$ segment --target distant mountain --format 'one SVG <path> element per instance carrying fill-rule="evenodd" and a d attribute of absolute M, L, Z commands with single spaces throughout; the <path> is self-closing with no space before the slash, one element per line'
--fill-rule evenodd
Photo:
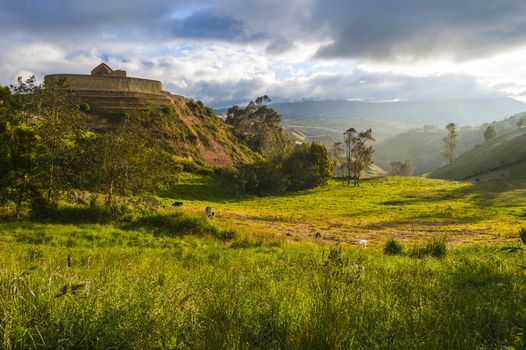
<path fill-rule="evenodd" d="M 443 137 L 446 135 L 446 131 L 442 128 L 431 126 L 427 126 L 420 128 L 411 130 L 376 143 L 373 158 L 378 165 L 387 170 L 390 170 L 390 163 L 394 161 L 400 161 L 411 160 L 414 165 L 415 175 L 420 175 L 431 172 L 445 165 L 447 160 L 441 154 L 444 147 Z M 489 124 L 486 123 L 481 125 L 472 127 L 462 127 L 458 129 L 457 152 L 460 155 L 471 150 L 478 145 L 484 144 L 485 140 L 483 134 Z M 526 115 L 521 113 L 506 119 L 490 123 L 497 128 L 497 135 L 503 135 L 515 130 L 518 118 Z"/>
<path fill-rule="evenodd" d="M 454 122 L 460 125 L 474 125 L 488 122 L 524 111 L 526 111 L 526 103 L 509 98 L 485 98 L 483 99 L 444 99 L 415 101 L 383 102 L 371 103 L 367 102 L 339 100 L 331 101 L 309 101 L 290 103 L 275 103 L 271 106 L 287 119 L 292 119 L 309 117 L 314 118 L 323 118 L 327 117 L 340 119 L 341 118 L 368 119 L 421 126 L 427 124 L 441 125 Z"/>
<path fill-rule="evenodd" d="M 445 99 L 414 101 L 388 102 L 378 102 L 374 103 L 355 101 L 338 100 L 277 103 L 270 105 L 283 116 L 283 123 L 301 131 L 311 138 L 329 144 L 341 139 L 342 132 L 350 127 L 358 129 L 365 129 L 371 127 L 376 138 L 380 141 L 410 129 L 428 124 L 442 126 L 452 121 L 460 125 L 478 125 L 506 117 L 526 110 L 526 103 L 509 98 L 487 98 L 483 99 Z"/>
<path fill-rule="evenodd" d="M 526 179 L 526 126 L 501 136 L 489 142 L 483 144 L 465 153 L 459 157 L 451 164 L 445 166 L 431 173 L 429 176 L 434 178 L 451 179 L 465 179 L 476 178 L 480 179 L 495 178 L 515 178 Z"/>

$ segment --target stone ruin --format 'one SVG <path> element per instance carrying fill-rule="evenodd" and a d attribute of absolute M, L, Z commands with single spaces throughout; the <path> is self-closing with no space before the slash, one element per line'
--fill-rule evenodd
<path fill-rule="evenodd" d="M 121 115 L 126 112 L 132 110 L 155 110 L 171 104 L 173 100 L 181 97 L 162 90 L 162 85 L 160 81 L 139 78 L 127 77 L 126 71 L 120 70 L 114 70 L 104 63 L 101 63 L 91 71 L 91 75 L 77 74 L 53 74 L 45 76 L 45 82 L 55 79 L 65 79 L 70 89 L 77 93 L 81 101 L 90 105 L 90 108 L 93 113 L 103 115 Z"/>

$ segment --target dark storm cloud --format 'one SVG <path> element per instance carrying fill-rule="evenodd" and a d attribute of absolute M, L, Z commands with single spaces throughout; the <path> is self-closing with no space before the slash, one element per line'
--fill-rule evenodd
<path fill-rule="evenodd" d="M 216 14 L 212 12 L 207 11 L 205 12 L 198 12 L 194 13 L 189 16 L 179 20 L 174 20 L 174 29 L 172 33 L 175 37 L 181 37 L 195 39 L 207 39 L 227 41 L 238 42 L 256 41 L 262 39 L 265 35 L 256 33 L 252 33 L 247 30 L 242 22 L 233 18 Z"/>
<path fill-rule="evenodd" d="M 439 56 L 461 60 L 481 57 L 495 54 L 514 47 L 526 45 L 526 2 L 519 0 L 440 0 L 408 0 L 390 1 L 372 0 L 368 1 L 325 0 L 319 1 L 314 12 L 319 20 L 326 28 L 332 42 L 320 48 L 316 56 L 322 58 L 343 58 L 348 57 L 378 60 L 397 60 L 408 61 Z"/>
<path fill-rule="evenodd" d="M 120 40 L 160 40 L 179 38 L 261 44 L 269 54 L 280 54 L 301 43 L 320 45 L 317 58 L 351 58 L 390 61 L 413 61 L 422 58 L 442 57 L 462 60 L 487 56 L 526 44 L 526 2 L 522 0 L 367 0 L 295 0 L 281 1 L 213 0 L 181 1 L 97 0 L 83 1 L 61 0 L 0 0 L 0 29 L 4 32 L 21 32 L 58 41 L 76 40 L 80 37 L 102 37 Z"/>
<path fill-rule="evenodd" d="M 88 38 L 94 34 L 117 32 L 121 29 L 133 26 L 137 28 L 149 26 L 155 26 L 156 21 L 165 16 L 177 2 L 170 3 L 158 0 L 148 1 L 131 0 L 127 1 L 121 0 L 114 1 L 92 0 L 88 1 L 54 0 L 45 1 L 35 0 L 1 0 L 0 15 L 0 27 L 3 31 L 28 33 L 36 37 L 52 38 L 58 41 L 66 40 L 73 35 L 82 35 Z"/>

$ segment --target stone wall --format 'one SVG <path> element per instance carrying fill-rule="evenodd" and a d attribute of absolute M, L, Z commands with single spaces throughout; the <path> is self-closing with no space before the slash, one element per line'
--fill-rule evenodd
<path fill-rule="evenodd" d="M 97 76 L 74 74 L 54 74 L 45 76 L 45 80 L 54 79 L 66 79 L 68 82 L 71 89 L 80 93 L 83 91 L 101 91 L 124 92 L 131 92 L 161 95 L 162 93 L 162 85 L 160 81 L 136 78 L 130 78 L 110 76 Z"/>

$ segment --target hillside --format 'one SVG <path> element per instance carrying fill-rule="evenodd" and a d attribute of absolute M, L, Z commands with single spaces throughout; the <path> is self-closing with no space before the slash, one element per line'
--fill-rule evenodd
<path fill-rule="evenodd" d="M 131 114 L 138 113 L 144 127 L 150 131 L 156 140 L 161 142 L 162 146 L 169 152 L 180 157 L 203 162 L 211 166 L 228 167 L 238 163 L 250 162 L 253 158 L 253 152 L 245 146 L 239 143 L 232 133 L 230 129 L 211 109 L 206 107 L 199 101 L 195 101 L 179 96 L 171 96 L 169 101 L 161 108 L 151 107 L 138 110 L 131 108 L 123 108 L 119 114 L 96 113 L 90 112 L 93 127 L 100 129 L 110 127 L 120 115 L 127 113 Z"/>
<path fill-rule="evenodd" d="M 443 167 L 431 173 L 429 176 L 434 178 L 449 179 L 489 178 L 524 178 L 526 173 L 526 129 L 524 127 L 501 136 L 489 142 L 483 144 L 470 151 L 463 154 L 459 157 L 451 164 Z"/>
<path fill-rule="evenodd" d="M 410 130 L 390 138 L 379 142 L 375 146 L 375 152 L 373 156 L 374 161 L 380 166 L 389 172 L 390 168 L 390 163 L 394 161 L 400 161 L 411 160 L 414 165 L 416 175 L 421 175 L 436 170 L 447 163 L 441 152 L 444 146 L 443 139 L 446 133 L 444 129 L 430 126 L 427 126 L 422 128 Z M 485 142 L 483 134 L 489 124 L 482 124 L 482 125 L 471 127 L 461 127 L 458 131 L 458 143 L 457 154 L 462 154 Z M 497 135 L 508 133 L 516 129 L 517 118 L 523 116 L 523 114 L 518 114 L 504 120 L 493 122 L 497 130 Z"/>
<path fill-rule="evenodd" d="M 252 152 L 245 147 L 239 144 L 229 129 L 215 114 L 211 109 L 204 106 L 202 102 L 198 102 L 164 91 L 160 81 L 133 77 L 128 77 L 124 70 L 114 70 L 103 62 L 92 69 L 90 74 L 52 74 L 45 76 L 45 86 L 51 88 L 66 88 L 77 96 L 81 104 L 81 109 L 92 115 L 92 128 L 101 130 L 108 127 L 126 115 L 136 115 L 145 128 L 149 130 L 165 149 L 176 156 L 201 161 L 213 166 L 228 167 L 240 162 L 246 162 L 252 159 Z"/>
<path fill-rule="evenodd" d="M 310 101 L 272 104 L 271 106 L 281 114 L 285 125 L 291 125 L 305 133 L 312 138 L 328 144 L 340 140 L 342 131 L 350 127 L 361 129 L 372 128 L 378 141 L 391 137 L 415 127 L 419 127 L 429 124 L 441 126 L 452 121 L 460 125 L 478 125 L 521 112 L 526 110 L 526 104 L 510 98 L 488 98 L 486 99 L 448 99 L 371 103 L 367 102 L 339 100 L 331 101 Z"/>

